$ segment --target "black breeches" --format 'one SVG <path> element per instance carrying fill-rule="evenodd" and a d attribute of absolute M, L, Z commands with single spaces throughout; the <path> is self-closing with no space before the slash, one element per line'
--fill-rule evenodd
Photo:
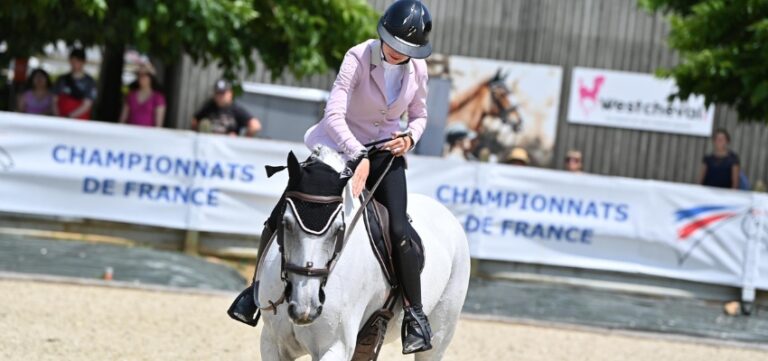
<path fill-rule="evenodd" d="M 379 186 L 374 193 L 374 199 L 386 207 L 389 213 L 390 225 L 390 234 L 393 245 L 393 259 L 406 299 L 414 306 L 421 306 L 420 263 L 420 259 L 417 248 L 413 240 L 415 236 L 408 220 L 407 213 L 407 190 L 405 172 L 406 165 L 404 157 L 396 157 L 389 171 L 383 178 Z M 386 152 L 373 152 L 370 158 L 371 164 L 371 170 L 366 183 L 368 189 L 372 188 L 381 175 L 385 170 L 390 158 Z"/>

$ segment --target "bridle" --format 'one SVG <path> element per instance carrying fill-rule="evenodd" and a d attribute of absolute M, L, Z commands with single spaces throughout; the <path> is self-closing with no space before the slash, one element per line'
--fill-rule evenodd
<path fill-rule="evenodd" d="M 315 268 L 313 262 L 308 262 L 303 266 L 290 263 L 286 258 L 284 246 L 285 220 L 282 221 L 280 227 L 277 231 L 277 241 L 281 255 L 281 279 L 284 283 L 288 282 L 287 277 L 288 273 L 293 273 L 308 277 L 317 277 L 322 278 L 321 284 L 324 285 L 334 266 L 343 248 L 345 231 L 344 214 L 342 210 L 343 205 L 341 196 L 317 196 L 295 191 L 286 192 L 286 207 L 291 207 L 294 215 L 303 231 L 310 234 L 319 236 L 325 234 L 330 228 L 336 218 L 341 214 L 342 220 L 342 226 L 335 231 L 334 240 L 334 252 L 324 268 Z M 310 203 L 321 204 L 333 204 L 338 203 L 338 205 L 329 218 L 325 226 L 319 231 L 308 228 L 302 220 L 301 216 L 296 207 L 294 199 Z"/>
<path fill-rule="evenodd" d="M 488 84 L 491 90 L 491 98 L 493 103 L 496 107 L 498 109 L 499 115 L 498 115 L 504 125 L 510 123 L 509 115 L 514 112 L 517 112 L 517 106 L 510 104 L 508 107 L 503 104 L 501 99 L 498 97 L 496 95 L 495 89 L 502 89 L 508 93 L 510 92 L 506 87 L 503 82 L 499 80 L 491 81 Z M 518 122 L 512 125 L 517 132 L 520 127 L 522 122 L 519 118 L 519 112 L 518 115 Z"/>
<path fill-rule="evenodd" d="M 311 261 L 302 266 L 291 263 L 287 260 L 285 252 L 285 219 L 283 218 L 276 232 L 281 261 L 281 269 L 280 276 L 284 286 L 281 296 L 275 301 L 268 300 L 269 307 L 258 307 L 262 311 L 271 311 L 277 315 L 277 307 L 290 298 L 292 291 L 292 285 L 288 279 L 288 274 L 291 273 L 314 278 L 321 278 L 320 288 L 321 302 L 324 298 L 324 287 L 338 260 L 351 233 L 347 231 L 347 225 L 344 217 L 342 196 L 318 196 L 296 191 L 287 191 L 285 195 L 286 210 L 289 206 L 297 219 L 300 228 L 305 232 L 315 235 L 321 235 L 325 234 L 338 216 L 342 216 L 342 225 L 335 231 L 333 252 L 331 257 L 323 268 L 317 268 Z M 319 230 L 313 230 L 306 227 L 297 209 L 294 199 L 305 202 L 316 204 L 339 204 L 331 214 L 324 227 Z M 349 230 L 353 229 L 376 190 L 394 162 L 394 156 L 390 156 L 390 159 L 384 171 L 371 189 L 367 197 L 363 198 L 360 207 L 353 217 L 349 225 Z"/>

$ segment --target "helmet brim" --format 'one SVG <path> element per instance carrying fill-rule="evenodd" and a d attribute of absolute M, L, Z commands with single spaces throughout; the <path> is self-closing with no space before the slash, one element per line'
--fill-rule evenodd
<path fill-rule="evenodd" d="M 383 25 L 383 21 L 380 20 L 377 29 L 381 40 L 398 52 L 409 57 L 417 59 L 423 59 L 429 57 L 432 52 L 432 44 L 428 43 L 422 46 L 417 46 L 409 45 L 396 38 L 385 29 Z"/>

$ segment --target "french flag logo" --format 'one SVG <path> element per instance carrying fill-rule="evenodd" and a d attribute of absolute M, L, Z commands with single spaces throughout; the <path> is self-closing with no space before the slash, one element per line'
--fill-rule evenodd
<path fill-rule="evenodd" d="M 677 234 L 678 241 L 685 241 L 695 234 L 703 230 L 708 232 L 724 221 L 740 215 L 738 207 L 719 205 L 704 205 L 696 207 L 678 210 L 675 214 L 677 223 L 679 223 Z"/>

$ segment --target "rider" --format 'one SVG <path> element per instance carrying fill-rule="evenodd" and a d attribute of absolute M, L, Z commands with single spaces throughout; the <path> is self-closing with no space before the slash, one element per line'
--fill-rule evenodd
<path fill-rule="evenodd" d="M 339 151 L 348 159 L 360 160 L 351 181 L 353 195 L 359 195 L 365 185 L 369 188 L 381 177 L 389 160 L 388 152 L 395 157 L 389 170 L 374 193 L 374 198 L 388 209 L 390 216 L 390 236 L 394 243 L 393 260 L 404 295 L 404 317 L 402 333 L 403 354 L 431 350 L 431 330 L 421 302 L 420 259 L 406 212 L 407 196 L 404 155 L 413 148 L 425 129 L 427 118 L 426 104 L 428 75 L 425 60 L 433 52 L 428 36 L 432 28 L 431 16 L 426 6 L 418 0 L 399 0 L 390 5 L 378 23 L 379 40 L 369 40 L 353 47 L 346 54 L 330 94 L 323 119 L 307 131 L 304 142 L 311 148 L 323 144 Z M 253 301 L 247 289 L 235 302 L 229 312 L 238 320 L 254 325 L 255 321 L 250 316 L 256 313 L 240 306 Z M 262 233 L 259 257 L 276 227 L 280 215 L 272 213 Z M 391 140 L 369 154 L 363 144 L 391 137 Z M 399 121 L 407 114 L 407 130 L 403 133 Z M 254 282 L 254 289 L 258 293 L 258 282 Z"/>

